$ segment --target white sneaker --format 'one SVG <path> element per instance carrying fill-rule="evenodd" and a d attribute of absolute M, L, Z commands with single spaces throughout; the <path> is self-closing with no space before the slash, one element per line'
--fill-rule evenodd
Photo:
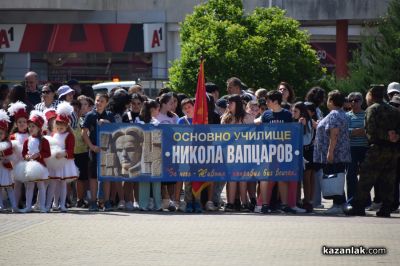
<path fill-rule="evenodd" d="M 133 202 L 133 206 L 134 210 L 139 210 L 139 206 L 138 202 L 134 201 L 136 202 Z"/>
<path fill-rule="evenodd" d="M 186 208 L 186 202 L 184 201 L 180 201 L 178 204 L 179 208 L 178 206 L 178 211 L 183 212 L 185 212 Z"/>
<path fill-rule="evenodd" d="M 295 213 L 306 213 L 306 210 L 298 207 L 296 205 L 295 207 L 291 208 L 297 212 Z"/>
<path fill-rule="evenodd" d="M 382 203 L 377 203 L 373 202 L 369 208 L 366 210 L 371 211 L 375 211 L 380 210 L 380 209 L 382 205 Z"/>
<path fill-rule="evenodd" d="M 223 208 L 227 203 L 228 202 L 226 202 L 222 199 L 220 199 L 218 205 L 219 209 Z"/>
<path fill-rule="evenodd" d="M 163 198 L 161 207 L 163 210 L 167 210 L 170 204 L 170 200 L 168 199 L 164 199 Z"/>
<path fill-rule="evenodd" d="M 155 206 L 154 200 L 155 199 L 151 198 L 150 197 L 147 209 L 150 210 L 154 210 Z"/>
<path fill-rule="evenodd" d="M 125 210 L 126 206 L 126 204 L 124 200 L 120 200 L 117 207 L 118 210 Z"/>
<path fill-rule="evenodd" d="M 60 206 L 56 206 L 58 205 L 54 203 L 52 205 L 52 211 L 59 211 L 60 210 Z"/>
<path fill-rule="evenodd" d="M 257 205 L 256 207 L 255 205 L 254 212 L 255 213 L 261 213 L 262 206 Z"/>
<path fill-rule="evenodd" d="M 134 207 L 132 201 L 128 201 L 125 205 L 125 209 L 128 211 L 133 211 L 134 209 Z"/>
<path fill-rule="evenodd" d="M 177 210 L 177 206 L 175 202 L 170 200 L 169 203 L 168 210 L 171 212 L 175 212 Z"/>
<path fill-rule="evenodd" d="M 207 201 L 205 207 L 206 211 L 216 211 L 218 210 L 218 206 L 217 208 L 212 201 Z"/>
<path fill-rule="evenodd" d="M 35 211 L 39 211 L 40 209 L 40 207 L 38 203 L 35 203 L 33 207 L 31 208 Z"/>
<path fill-rule="evenodd" d="M 325 211 L 324 214 L 332 214 L 330 215 L 339 214 L 344 214 L 344 212 L 342 206 L 337 205 L 333 205 L 333 206 Z"/>

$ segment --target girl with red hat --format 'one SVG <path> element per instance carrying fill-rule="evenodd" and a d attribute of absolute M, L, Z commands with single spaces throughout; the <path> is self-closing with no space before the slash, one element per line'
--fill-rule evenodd
<path fill-rule="evenodd" d="M 13 150 L 13 155 L 11 161 L 15 168 L 16 164 L 24 160 L 22 153 L 23 144 L 25 140 L 29 138 L 28 129 L 28 123 L 27 123 L 29 116 L 26 110 L 27 106 L 26 104 L 18 100 L 17 102 L 10 104 L 8 110 L 9 115 L 12 117 L 14 122 L 11 131 L 9 138 L 12 144 Z M 15 180 L 14 189 L 17 206 L 20 203 L 20 199 L 23 183 L 19 182 L 20 181 Z"/>
<path fill-rule="evenodd" d="M 45 119 L 42 113 L 35 110 L 33 110 L 30 115 L 28 122 L 29 137 L 25 141 L 23 145 L 22 154 L 24 161 L 17 164 L 15 170 L 15 178 L 25 184 L 26 194 L 26 208 L 20 211 L 24 213 L 32 211 L 32 201 L 35 184 L 37 184 L 40 210 L 42 212 L 49 212 L 45 207 L 46 193 L 45 183 L 44 181 L 48 179 L 48 172 L 45 161 L 51 155 L 50 150 L 50 146 L 48 140 L 42 136 L 42 128 L 45 122 Z"/>
<path fill-rule="evenodd" d="M 67 102 L 63 102 L 58 105 L 56 110 L 57 116 L 55 120 L 54 131 L 52 138 L 57 142 L 57 146 L 60 148 L 58 151 L 52 150 L 55 154 L 55 158 L 64 162 L 64 165 L 60 168 L 56 170 L 52 171 L 51 179 L 58 179 L 57 190 L 60 190 L 59 199 L 56 196 L 54 199 L 54 203 L 57 204 L 60 200 L 60 209 L 62 213 L 67 211 L 66 205 L 67 189 L 67 180 L 77 179 L 78 175 L 78 171 L 74 161 L 74 155 L 75 139 L 74 135 L 70 126 L 70 118 L 73 111 L 73 107 Z"/>
<path fill-rule="evenodd" d="M 2 190 L 4 189 L 7 191 L 10 202 L 11 203 L 12 211 L 16 211 L 17 209 L 14 191 L 13 187 L 14 183 L 12 176 L 12 171 L 13 167 L 10 161 L 9 156 L 13 154 L 12 146 L 11 142 L 7 139 L 8 133 L 8 123 L 10 123 L 10 120 L 7 114 L 4 110 L 0 109 L 0 212 L 4 211 L 3 206 L 3 199 L 2 194 L 3 196 Z"/>
<path fill-rule="evenodd" d="M 49 210 L 52 206 L 53 198 L 57 199 L 57 203 L 54 202 L 53 210 L 58 210 L 58 201 L 60 193 L 58 184 L 59 178 L 56 178 L 56 172 L 64 166 L 66 160 L 58 159 L 56 157 L 57 152 L 61 151 L 61 149 L 58 144 L 58 143 L 52 136 L 55 132 L 55 120 L 57 116 L 56 110 L 52 108 L 44 110 L 44 113 L 46 120 L 47 129 L 43 130 L 43 134 L 45 138 L 49 141 L 51 153 L 51 156 L 46 160 L 46 164 L 49 172 L 49 178 L 46 182 L 47 191 L 46 198 L 46 209 Z"/>
<path fill-rule="evenodd" d="M 43 130 L 43 135 L 46 136 L 50 136 L 52 135 L 54 130 L 55 118 L 57 117 L 56 110 L 52 108 L 50 108 L 45 110 L 44 109 L 43 113 L 46 119 L 46 129 Z"/>

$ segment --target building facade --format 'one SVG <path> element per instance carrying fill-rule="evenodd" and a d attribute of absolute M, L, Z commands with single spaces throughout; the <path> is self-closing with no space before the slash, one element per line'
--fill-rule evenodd
<path fill-rule="evenodd" d="M 201 0 L 74 0 L 16 0 L 0 2 L 0 77 L 4 82 L 21 80 L 24 74 L 29 70 L 34 70 L 39 74 L 40 80 L 63 81 L 73 78 L 86 81 L 109 80 L 116 76 L 122 80 L 152 80 L 157 87 L 157 81 L 167 80 L 169 64 L 180 56 L 179 25 L 186 15 L 192 13 L 193 7 L 207 1 Z M 257 7 L 266 7 L 277 6 L 286 10 L 288 15 L 300 21 L 303 29 L 309 31 L 311 36 L 311 45 L 316 49 L 322 65 L 331 70 L 335 69 L 338 76 L 345 76 L 347 72 L 347 63 L 351 49 L 356 48 L 367 24 L 384 15 L 387 9 L 389 0 L 243 0 L 245 12 L 250 12 Z"/>

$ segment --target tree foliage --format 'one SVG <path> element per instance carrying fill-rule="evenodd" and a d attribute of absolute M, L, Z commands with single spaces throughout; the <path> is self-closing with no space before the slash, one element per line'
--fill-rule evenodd
<path fill-rule="evenodd" d="M 400 65 L 400 0 L 394 0 L 389 4 L 388 13 L 372 26 L 377 27 L 377 33 L 369 36 L 364 36 L 362 42 L 361 49 L 354 54 L 352 60 L 349 65 L 349 78 L 342 80 L 337 80 L 335 86 L 340 89 L 347 92 L 354 91 L 366 91 L 371 83 L 376 83 L 387 84 L 393 81 L 399 81 Z"/>
<path fill-rule="evenodd" d="M 211 0 L 206 3 L 195 7 L 193 14 L 187 16 L 181 26 L 180 34 L 181 38 L 181 58 L 173 62 L 170 71 L 170 82 L 173 89 L 190 95 L 194 95 L 197 79 L 200 55 L 205 55 L 205 73 L 207 81 L 212 81 L 224 89 L 226 80 L 233 76 L 238 77 L 250 87 L 257 88 L 262 87 L 272 89 L 281 81 L 287 81 L 293 85 L 297 94 L 304 94 L 310 83 L 321 77 L 322 72 L 314 51 L 309 44 L 309 36 L 299 29 L 299 22 L 285 16 L 285 12 L 278 8 L 258 8 L 246 17 L 243 10 L 242 0 Z"/>

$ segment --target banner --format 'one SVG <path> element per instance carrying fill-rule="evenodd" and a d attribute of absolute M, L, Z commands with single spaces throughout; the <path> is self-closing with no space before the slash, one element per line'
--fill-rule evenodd
<path fill-rule="evenodd" d="M 149 125 L 113 123 L 99 126 L 98 143 L 102 150 L 98 155 L 98 172 L 99 180 L 114 181 L 146 182 L 177 181 L 253 181 L 262 180 L 285 181 L 298 180 L 302 178 L 303 171 L 302 138 L 302 126 L 298 123 L 250 125 Z"/>
<path fill-rule="evenodd" d="M 144 52 L 144 37 L 143 27 L 147 24 L 0 24 L 0 52 L 43 52 L 56 53 L 89 52 L 93 53 L 112 52 Z M 158 47 L 158 51 L 165 51 L 165 36 L 163 36 L 164 26 L 161 24 L 157 31 L 148 34 L 153 34 L 150 40 L 154 45 Z"/>

